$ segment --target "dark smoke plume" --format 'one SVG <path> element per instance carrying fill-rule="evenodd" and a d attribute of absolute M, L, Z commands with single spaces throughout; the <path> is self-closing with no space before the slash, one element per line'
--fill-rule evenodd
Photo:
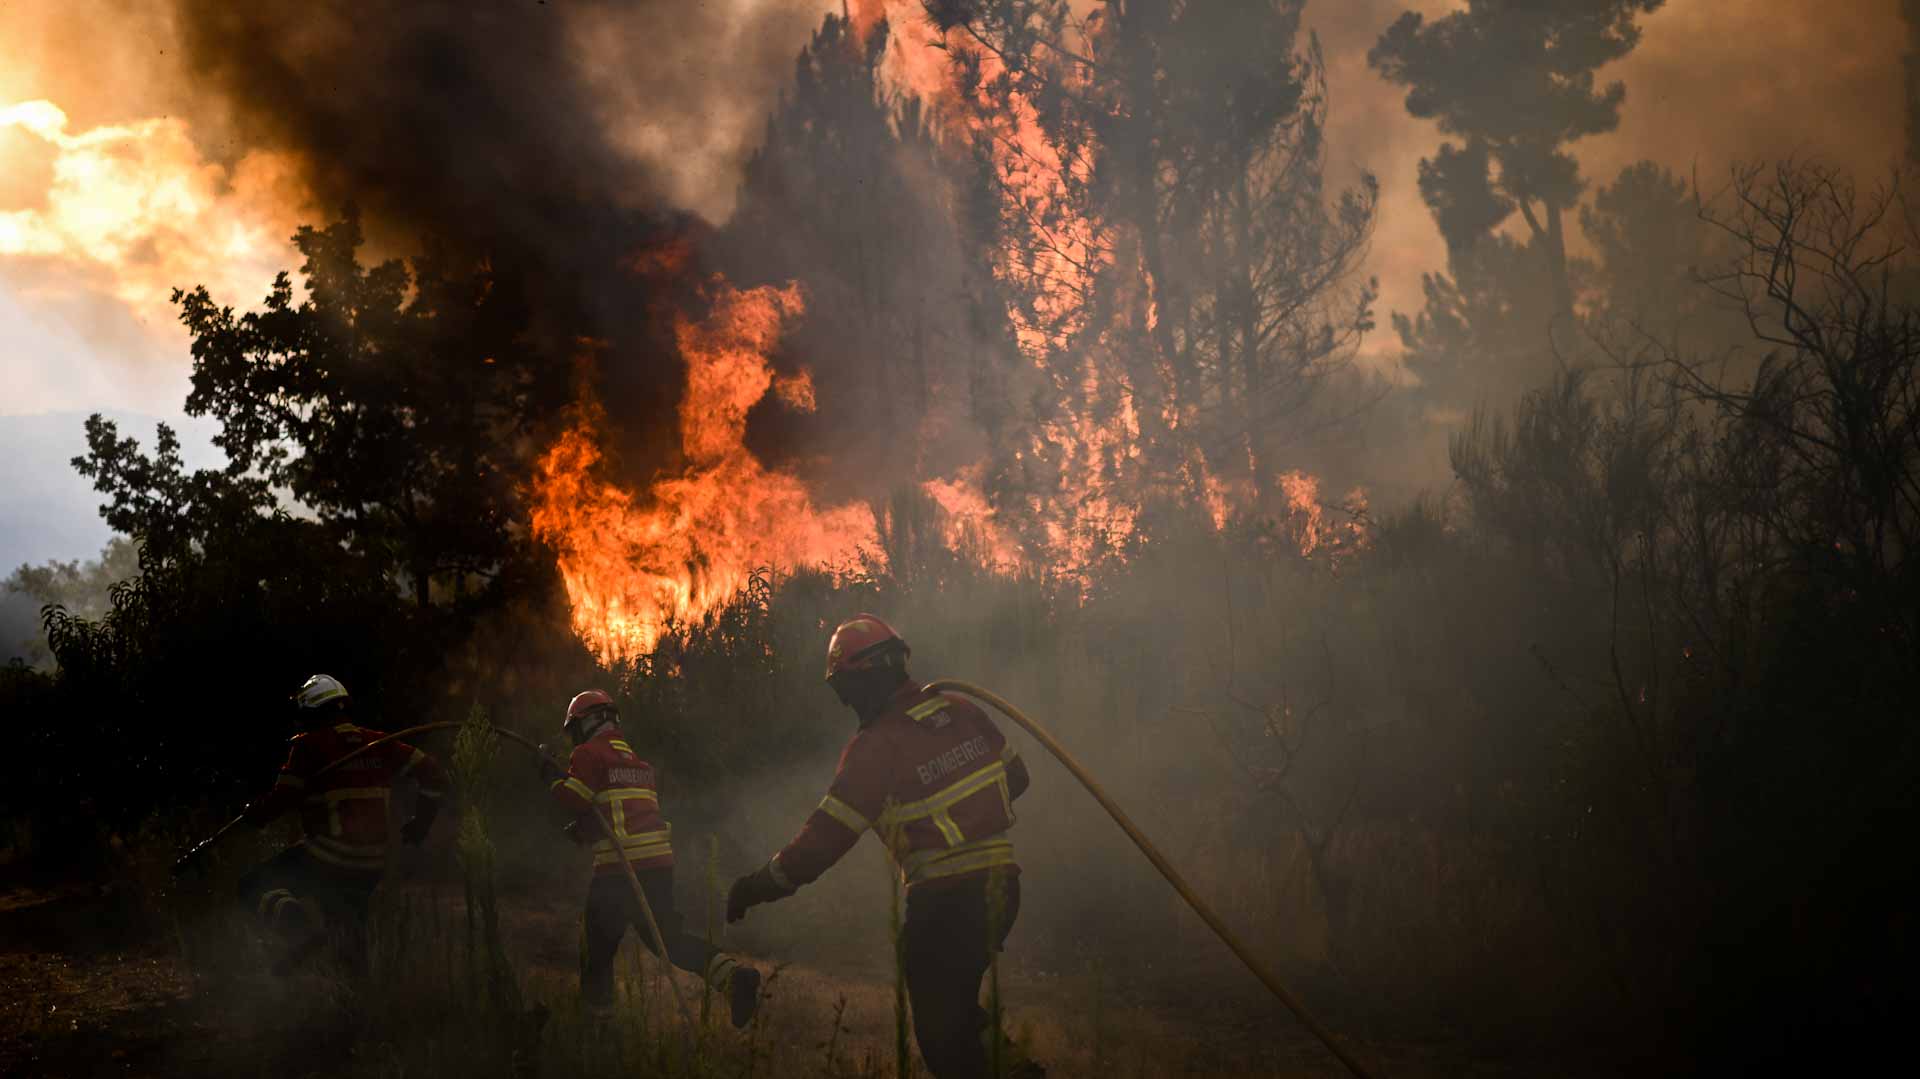
<path fill-rule="evenodd" d="M 603 388 L 644 460 L 669 451 L 679 376 L 643 284 L 626 268 L 635 255 L 705 226 L 675 204 L 688 202 L 671 156 L 634 140 L 663 139 L 695 158 L 733 114 L 756 115 L 786 68 L 798 13 L 737 13 L 728 6 L 671 2 L 481 3 L 440 0 L 373 6 L 338 0 L 271 0 L 243 5 L 217 0 L 175 0 L 177 28 L 191 77 L 230 106 L 240 142 L 293 152 L 303 160 L 318 201 L 331 213 L 352 202 L 395 250 L 412 251 L 424 240 L 491 262 L 525 292 L 538 327 L 561 353 L 582 336 L 603 342 Z M 744 151 L 721 136 L 719 157 Z"/>

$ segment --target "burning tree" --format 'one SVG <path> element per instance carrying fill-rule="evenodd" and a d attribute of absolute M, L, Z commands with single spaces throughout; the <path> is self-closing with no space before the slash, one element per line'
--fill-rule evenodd
<path fill-rule="evenodd" d="M 1317 43 L 1299 47 L 1301 3 L 1218 4 L 1112 3 L 1079 20 L 1064 0 L 994 0 L 980 4 L 928 6 L 946 35 L 952 81 L 943 99 L 968 132 L 982 179 L 995 196 L 986 226 L 995 274 L 1023 356 L 1032 363 L 1036 424 L 1004 451 L 994 479 L 1005 489 L 1035 492 L 1029 508 L 1052 533 L 1091 524 L 1124 541 L 1145 506 L 1170 500 L 1207 505 L 1218 523 L 1234 507 L 1260 507 L 1276 493 L 1283 425 L 1371 325 L 1372 283 L 1352 279 L 1373 221 L 1377 190 L 1370 175 L 1337 196 L 1327 192 L 1323 130 L 1329 96 Z M 1078 521 L 1060 521 L 1060 508 L 1082 510 Z"/>

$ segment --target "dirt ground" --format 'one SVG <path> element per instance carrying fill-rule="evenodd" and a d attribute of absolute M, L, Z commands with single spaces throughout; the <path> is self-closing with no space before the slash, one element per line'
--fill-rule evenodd
<path fill-rule="evenodd" d="M 0 1073 L 12 1077 L 257 1075 L 264 1061 L 285 1076 L 342 1074 L 362 1047 L 343 1043 L 337 986 L 309 973 L 278 979 L 251 968 L 212 977 L 183 959 L 184 941 L 135 909 L 139 897 L 109 888 L 17 888 L 0 895 Z M 1210 987 L 1191 975 L 1100 979 L 1086 972 L 1050 971 L 1015 951 L 1002 971 L 1008 1027 L 1056 1077 L 1243 1076 L 1338 1076 L 1346 1073 L 1289 1015 L 1238 977 Z M 851 956 L 834 966 L 760 963 L 772 972 L 761 1030 L 769 1074 L 832 1076 L 876 1072 L 889 1066 L 893 1032 L 893 986 L 883 956 Z M 563 899 L 519 896 L 501 904 L 514 964 L 528 1000 L 559 1009 L 573 1006 L 578 916 Z M 1617 1074 L 1588 1061 L 1521 1059 L 1475 1053 L 1457 1038 L 1355 1043 L 1362 1058 L 1382 1077 Z M 649 976 L 661 1018 L 672 1014 L 658 973 Z M 682 979 L 682 989 L 697 1001 L 698 984 Z"/>

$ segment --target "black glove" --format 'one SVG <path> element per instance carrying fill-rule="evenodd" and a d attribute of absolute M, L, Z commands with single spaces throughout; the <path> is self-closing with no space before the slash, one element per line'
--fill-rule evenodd
<path fill-rule="evenodd" d="M 794 890 L 783 886 L 773 877 L 771 862 L 754 872 L 738 878 L 730 887 L 727 900 L 726 921 L 730 924 L 740 921 L 752 906 L 784 898 Z"/>
<path fill-rule="evenodd" d="M 538 746 L 539 754 L 540 769 L 543 780 L 549 782 L 565 778 L 566 770 L 552 757 L 548 745 L 544 744 Z"/>
<path fill-rule="evenodd" d="M 439 807 L 437 802 L 431 799 L 422 798 L 417 801 L 413 818 L 406 822 L 400 829 L 400 836 L 404 844 L 418 846 L 428 835 L 437 816 Z"/>
<path fill-rule="evenodd" d="M 562 831 L 575 845 L 589 845 L 595 840 L 598 829 L 591 826 L 588 821 L 583 818 L 576 818 L 563 826 Z"/>

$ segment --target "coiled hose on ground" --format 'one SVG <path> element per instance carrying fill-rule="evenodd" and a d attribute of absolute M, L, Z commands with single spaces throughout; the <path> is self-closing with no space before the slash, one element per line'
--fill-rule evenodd
<path fill-rule="evenodd" d="M 1355 1058 L 1335 1040 L 1333 1033 L 1308 1012 L 1303 1003 L 1272 974 L 1228 926 L 1217 916 L 1119 806 L 1107 794 L 1101 784 L 1048 731 L 1008 701 L 986 689 L 964 681 L 945 679 L 926 684 L 927 692 L 953 691 L 985 701 L 1028 732 L 1065 766 L 1121 828 L 1172 887 L 1244 965 L 1248 968 L 1354 1076 L 1367 1079 L 1369 1074 Z"/>

